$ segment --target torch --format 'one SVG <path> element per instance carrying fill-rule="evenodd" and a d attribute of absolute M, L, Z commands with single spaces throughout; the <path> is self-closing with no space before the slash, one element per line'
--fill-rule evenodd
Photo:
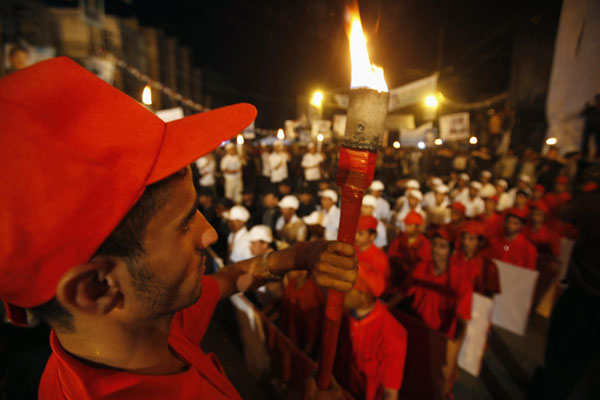
<path fill-rule="evenodd" d="M 352 67 L 352 76 L 345 134 L 340 150 L 337 183 L 341 190 L 341 207 L 338 240 L 354 245 L 357 224 L 365 191 L 373 180 L 378 147 L 385 128 L 389 95 L 382 69 L 370 64 L 370 62 L 356 2 L 353 7 L 346 10 L 346 17 L 350 23 L 349 36 Z M 344 293 L 329 288 L 327 299 L 321 342 L 317 381 L 319 389 L 324 390 L 329 388 L 336 350 L 344 300 Z"/>

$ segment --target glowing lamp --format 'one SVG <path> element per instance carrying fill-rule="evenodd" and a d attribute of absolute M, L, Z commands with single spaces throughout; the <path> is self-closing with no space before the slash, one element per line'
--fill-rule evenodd
<path fill-rule="evenodd" d="M 393 148 L 398 149 L 402 146 L 401 145 L 399 141 L 394 141 L 392 145 L 393 145 Z"/>
<path fill-rule="evenodd" d="M 142 95 L 142 100 L 143 104 L 148 105 L 152 105 L 152 96 L 151 89 L 149 85 L 146 85 L 143 90 Z"/>

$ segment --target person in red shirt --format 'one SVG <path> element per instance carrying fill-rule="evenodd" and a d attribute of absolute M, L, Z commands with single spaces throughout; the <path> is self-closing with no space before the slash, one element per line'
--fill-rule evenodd
<path fill-rule="evenodd" d="M 359 217 L 355 238 L 355 247 L 357 256 L 359 263 L 367 264 L 375 268 L 382 273 L 386 280 L 386 287 L 390 286 L 389 285 L 390 269 L 388 259 L 385 253 L 374 244 L 377 234 L 377 230 L 378 220 L 374 217 L 370 215 L 363 215 Z"/>
<path fill-rule="evenodd" d="M 534 298 L 534 307 L 540 301 L 542 297 L 556 280 L 560 272 L 560 237 L 557 232 L 545 225 L 545 219 L 549 212 L 549 208 L 542 200 L 530 203 L 529 224 L 523 228 L 523 235 L 537 248 L 537 268 L 540 273 L 536 287 Z"/>
<path fill-rule="evenodd" d="M 390 245 L 388 249 L 388 255 L 392 272 L 392 288 L 403 290 L 406 279 L 414 268 L 419 262 L 430 258 L 431 252 L 431 248 L 430 243 L 426 236 L 421 233 L 424 220 L 420 213 L 410 211 L 406 216 L 404 220 L 405 228 L 405 232 L 399 232 Z"/>
<path fill-rule="evenodd" d="M 503 219 L 501 213 L 497 212 L 497 207 L 499 199 L 497 195 L 489 196 L 485 201 L 485 213 L 481 215 L 478 219 L 483 225 L 483 235 L 488 239 L 493 236 L 500 234 L 503 230 Z"/>
<path fill-rule="evenodd" d="M 540 184 L 536 184 L 533 188 L 531 197 L 530 202 L 539 201 L 537 200 L 542 200 L 545 194 L 545 190 L 544 186 Z"/>
<path fill-rule="evenodd" d="M 353 246 L 338 242 L 303 243 L 227 266 L 210 276 L 204 277 L 207 248 L 218 239 L 215 231 L 198 210 L 198 201 L 189 164 L 240 132 L 254 120 L 257 110 L 249 104 L 237 104 L 165 123 L 133 99 L 117 90 L 66 57 L 57 57 L 16 72 L 0 80 L 0 114 L 2 182 L 12 195 L 0 197 L 2 228 L 5 238 L 0 255 L 0 297 L 5 303 L 10 321 L 24 323 L 24 309 L 50 325 L 52 350 L 39 386 L 39 399 L 236 399 L 241 397 L 224 374 L 215 357 L 205 354 L 199 346 L 218 300 L 240 291 L 251 290 L 292 270 L 308 269 L 319 285 L 348 292 L 354 285 L 357 264 Z M 340 398 L 339 388 L 317 395 Z M 39 198 L 47 199 L 43 208 L 39 208 Z"/>
<path fill-rule="evenodd" d="M 578 235 L 577 229 L 574 225 L 559 218 L 558 209 L 570 201 L 573 196 L 567 191 L 568 179 L 566 176 L 560 176 L 556 178 L 554 191 L 546 194 L 543 199 L 544 203 L 548 206 L 549 212 L 546 217 L 546 225 L 563 236 L 572 239 L 576 239 Z"/>
<path fill-rule="evenodd" d="M 312 354 L 316 347 L 322 323 L 324 298 L 323 293 L 314 280 L 306 271 L 290 271 L 284 280 L 284 292 L 282 301 L 280 323 L 282 329 L 298 347 L 308 354 Z"/>
<path fill-rule="evenodd" d="M 398 398 L 398 393 L 402 384 L 407 346 L 407 334 L 405 329 L 391 314 L 385 305 L 377 299 L 382 294 L 385 287 L 385 280 L 381 271 L 366 264 L 359 264 L 358 275 L 354 288 L 346 294 L 344 304 L 350 311 L 348 319 L 349 337 L 351 344 L 351 360 L 347 363 L 350 371 L 346 370 L 344 375 L 348 377 L 349 389 L 357 399 L 373 400 L 378 399 L 393 400 Z"/>
<path fill-rule="evenodd" d="M 490 243 L 489 254 L 490 258 L 495 259 L 532 270 L 536 270 L 537 256 L 537 250 L 525 237 L 521 232 L 527 217 L 526 211 L 512 208 L 505 211 L 504 226 L 504 232 L 491 238 Z"/>
<path fill-rule="evenodd" d="M 485 236 L 484 225 L 476 221 L 469 221 L 464 226 L 461 238 L 461 246 L 452 256 L 456 264 L 461 266 L 471 281 L 475 292 L 491 297 L 496 294 L 500 293 L 500 284 L 497 266 L 484 254 Z"/>
<path fill-rule="evenodd" d="M 465 216 L 466 210 L 465 206 L 459 202 L 454 202 L 451 206 L 451 222 L 443 227 L 449 234 L 455 248 L 459 246 L 460 240 L 460 235 L 462 231 L 465 220 Z"/>

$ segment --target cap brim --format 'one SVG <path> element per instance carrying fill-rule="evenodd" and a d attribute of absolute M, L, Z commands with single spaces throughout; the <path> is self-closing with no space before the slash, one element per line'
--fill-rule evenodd
<path fill-rule="evenodd" d="M 256 118 L 257 112 L 256 108 L 249 104 L 241 103 L 186 117 L 181 119 L 166 123 L 164 141 L 152 171 L 147 180 L 147 185 L 159 181 L 171 175 L 219 146 L 224 141 L 243 131 Z"/>

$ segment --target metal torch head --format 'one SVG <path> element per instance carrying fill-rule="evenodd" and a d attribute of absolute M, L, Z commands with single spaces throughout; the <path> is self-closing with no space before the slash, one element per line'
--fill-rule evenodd
<path fill-rule="evenodd" d="M 370 151 L 376 153 L 385 129 L 385 123 L 387 114 L 389 93 L 366 88 L 350 89 L 348 112 L 344 138 L 342 142 L 342 146 L 353 149 Z"/>

